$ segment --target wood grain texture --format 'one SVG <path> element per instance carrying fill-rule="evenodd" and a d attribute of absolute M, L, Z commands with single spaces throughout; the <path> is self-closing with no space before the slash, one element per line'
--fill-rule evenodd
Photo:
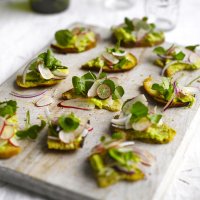
<path fill-rule="evenodd" d="M 99 142 L 99 138 L 105 133 L 109 133 L 110 120 L 117 113 L 111 113 L 105 110 L 81 111 L 70 109 L 62 109 L 57 107 L 61 93 L 71 88 L 71 77 L 75 75 L 81 75 L 85 72 L 79 69 L 82 64 L 98 55 L 109 43 L 107 38 L 109 34 L 108 30 L 100 28 L 92 27 L 95 30 L 102 36 L 102 41 L 96 48 L 86 52 L 78 54 L 71 54 L 65 55 L 55 54 L 57 58 L 61 60 L 65 66 L 69 66 L 70 72 L 68 78 L 58 85 L 48 90 L 51 94 L 56 90 L 56 102 L 49 107 L 53 117 L 63 113 L 75 112 L 78 116 L 90 118 L 93 126 L 94 130 L 86 139 L 84 147 L 75 153 L 61 153 L 48 150 L 46 144 L 47 133 L 45 128 L 36 141 L 22 141 L 21 143 L 23 150 L 21 154 L 8 160 L 4 160 L 0 161 L 0 178 L 5 181 L 16 184 L 29 189 L 55 199 L 66 199 L 67 196 L 70 199 L 100 199 L 127 200 L 138 199 L 142 200 L 157 199 L 162 196 L 169 183 L 168 179 L 173 177 L 174 169 L 174 165 L 177 165 L 176 160 L 180 159 L 183 154 L 189 140 L 184 142 L 185 138 L 189 138 L 193 133 L 189 129 L 194 118 L 199 108 L 199 96 L 197 96 L 197 102 L 191 109 L 177 108 L 170 109 L 165 112 L 164 120 L 178 132 L 174 140 L 169 144 L 161 145 L 145 144 L 136 142 L 140 147 L 148 150 L 156 156 L 156 163 L 148 172 L 145 180 L 134 183 L 121 182 L 106 189 L 99 189 L 97 186 L 91 170 L 87 161 L 91 148 Z M 139 65 L 131 71 L 114 75 L 120 78 L 121 83 L 124 87 L 126 92 L 124 99 L 130 98 L 142 92 L 141 86 L 144 79 L 148 76 L 158 77 L 160 73 L 160 68 L 153 65 L 152 62 L 155 57 L 152 53 L 152 48 L 146 49 L 142 48 L 136 49 L 128 49 L 139 58 Z M 31 99 L 21 99 L 17 98 L 19 108 L 17 113 L 19 117 L 20 126 L 23 127 L 26 110 L 30 110 L 32 122 L 36 124 L 38 115 L 44 115 L 44 108 L 36 108 L 33 104 L 39 97 Z M 16 73 L 0 87 L 0 100 L 11 99 L 17 99 L 9 94 L 11 90 L 19 90 L 14 84 Z M 186 72 L 187 76 L 182 79 L 183 84 L 189 82 L 192 78 L 197 76 L 198 72 Z M 149 99 L 151 106 L 156 104 Z M 178 150 L 180 146 L 183 150 Z M 160 189 L 159 185 L 164 185 Z M 30 89 L 34 91 L 37 89 Z"/>

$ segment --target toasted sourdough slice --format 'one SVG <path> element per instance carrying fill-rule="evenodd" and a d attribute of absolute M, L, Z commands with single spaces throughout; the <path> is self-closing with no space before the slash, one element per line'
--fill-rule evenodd
<path fill-rule="evenodd" d="M 94 154 L 89 157 L 89 161 L 93 169 L 95 177 L 96 177 L 98 186 L 103 188 L 114 184 L 121 180 L 126 180 L 131 182 L 136 181 L 143 179 L 144 179 L 145 175 L 144 174 L 139 168 L 135 167 L 134 172 L 133 174 L 128 174 L 117 171 L 111 168 L 107 169 L 105 165 L 104 167 L 103 159 L 104 155 L 96 154 Z M 110 170 L 108 174 L 106 170 Z"/>
<path fill-rule="evenodd" d="M 153 42 L 151 42 L 145 38 L 142 39 L 142 40 L 134 42 L 132 41 L 127 41 L 121 40 L 120 46 L 121 44 L 121 46 L 126 48 L 141 47 L 151 47 L 159 45 L 163 43 L 164 43 L 165 39 L 166 38 L 163 37 L 159 38 Z M 114 34 L 112 34 L 112 38 L 114 44 L 115 43 L 119 40 L 117 40 Z"/>
<path fill-rule="evenodd" d="M 176 73 L 180 71 L 186 70 L 187 71 L 192 71 L 200 68 L 200 66 L 195 65 L 191 63 L 192 64 L 188 63 L 184 63 L 177 61 L 176 63 L 172 62 L 172 64 L 168 66 L 164 73 L 165 76 L 170 77 L 174 75 Z M 157 59 L 155 62 L 156 65 L 162 68 L 166 67 L 165 66 L 165 65 L 161 59 Z"/>
<path fill-rule="evenodd" d="M 79 50 L 74 44 L 74 46 L 64 47 L 58 44 L 51 44 L 51 48 L 55 50 L 56 50 L 56 52 L 64 54 L 69 53 L 80 53 L 91 49 L 95 47 L 96 47 L 97 39 L 94 42 L 92 41 L 86 45 L 84 49 L 83 50 Z"/>
<path fill-rule="evenodd" d="M 71 150 L 75 150 L 81 148 L 83 146 L 84 138 L 85 137 L 80 136 L 78 137 L 73 141 L 69 143 L 65 143 L 59 140 L 56 140 L 48 138 L 47 141 L 48 149 L 61 150 L 69 151 Z"/>
<path fill-rule="evenodd" d="M 153 124 L 145 130 L 143 131 L 136 131 L 132 129 L 127 129 L 127 130 L 111 126 L 111 129 L 113 133 L 118 132 L 122 132 L 127 140 L 137 140 L 148 143 L 161 144 L 169 143 L 169 142 L 173 140 L 174 136 L 176 135 L 176 131 L 165 124 L 159 125 Z"/>
<path fill-rule="evenodd" d="M 121 72 L 128 71 L 134 68 L 137 64 L 137 58 L 132 54 L 130 53 L 126 53 L 128 54 L 124 57 L 130 62 L 128 62 L 124 64 L 120 67 L 116 67 L 117 65 L 118 64 L 112 66 L 112 68 L 106 65 L 105 64 L 102 68 L 102 71 L 110 73 L 116 73 Z M 94 60 L 98 59 L 96 58 L 91 60 L 85 64 L 80 67 L 83 69 L 93 71 L 99 71 L 101 67 L 99 65 L 95 64 L 97 62 Z"/>
<path fill-rule="evenodd" d="M 16 147 L 8 143 L 9 144 L 4 145 L 6 146 L 1 146 L 0 149 L 0 158 L 4 159 L 9 158 L 18 154 L 21 152 L 21 148 L 20 147 Z"/>
<path fill-rule="evenodd" d="M 147 93 L 148 94 L 156 101 L 162 104 L 166 104 L 169 102 L 165 100 L 163 96 L 158 93 L 157 91 L 152 89 L 152 77 L 149 77 L 144 80 L 143 85 L 144 88 Z M 188 107 L 192 106 L 195 101 L 195 97 L 193 95 L 189 94 L 186 95 L 181 97 L 175 97 L 169 106 L 170 107 L 181 107 L 188 106 Z"/>
<path fill-rule="evenodd" d="M 95 104 L 96 107 L 100 109 L 105 109 L 110 111 L 115 112 L 119 111 L 121 108 L 122 104 L 120 99 L 115 100 L 109 99 L 103 100 L 96 98 L 89 98 L 87 99 L 91 101 L 91 103 Z M 63 99 L 67 100 L 79 98 L 84 98 L 84 97 L 80 95 L 76 95 L 74 91 L 74 89 L 70 89 L 70 90 L 63 93 L 62 96 Z"/>
<path fill-rule="evenodd" d="M 17 76 L 16 83 L 19 86 L 23 88 L 30 88 L 44 86 L 52 86 L 57 84 L 62 81 L 61 79 L 57 79 L 43 80 L 45 79 L 38 81 L 27 81 L 24 83 L 23 84 L 22 77 L 23 76 Z"/>

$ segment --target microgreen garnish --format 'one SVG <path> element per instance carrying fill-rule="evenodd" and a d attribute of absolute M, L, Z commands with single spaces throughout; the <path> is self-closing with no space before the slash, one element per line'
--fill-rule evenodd
<path fill-rule="evenodd" d="M 0 116 L 5 117 L 11 117 L 16 113 L 17 107 L 17 102 L 12 100 L 10 100 L 8 101 L 0 102 Z"/>
<path fill-rule="evenodd" d="M 125 25 L 125 29 L 126 31 L 131 33 L 134 29 L 134 26 L 132 20 L 126 17 L 124 20 L 126 27 Z"/>
<path fill-rule="evenodd" d="M 30 122 L 30 113 L 31 112 L 27 111 L 26 116 L 26 121 L 25 128 L 24 130 L 20 130 L 16 132 L 16 135 L 21 139 L 29 138 L 32 139 L 36 139 L 40 131 L 46 126 L 46 122 L 43 120 L 41 120 L 41 125 L 31 125 Z"/>
<path fill-rule="evenodd" d="M 65 46 L 69 44 L 70 40 L 72 40 L 73 36 L 73 33 L 69 30 L 60 30 L 56 32 L 55 35 L 56 42 L 60 45 Z"/>
<path fill-rule="evenodd" d="M 121 98 L 124 94 L 124 90 L 122 86 L 116 85 L 116 83 L 112 80 L 107 77 L 107 74 L 103 72 L 98 75 L 98 77 L 93 73 L 92 72 L 88 72 L 88 73 L 80 77 L 75 76 L 72 78 L 72 82 L 74 90 L 77 95 L 80 95 L 87 96 L 87 94 L 89 90 L 96 81 L 99 81 L 99 86 L 97 87 L 98 93 L 98 97 L 102 99 L 107 98 L 111 96 L 114 100 L 117 99 Z M 100 88 L 98 87 L 102 85 L 102 87 Z M 106 95 L 105 93 L 106 91 Z M 102 98 L 101 97 L 102 95 Z"/>
<path fill-rule="evenodd" d="M 168 101 L 168 99 L 169 101 L 174 93 L 174 87 L 170 79 L 164 77 L 162 82 L 161 84 L 155 83 L 152 85 L 152 89 L 158 92 L 159 94 L 163 95 L 164 99 Z"/>
<path fill-rule="evenodd" d="M 194 52 L 195 52 L 196 48 L 200 46 L 198 43 L 197 45 L 193 45 L 187 46 L 185 48 L 190 50 Z"/>
<path fill-rule="evenodd" d="M 74 113 L 72 113 L 66 116 L 63 116 L 65 115 L 59 117 L 58 119 L 58 123 L 62 129 L 66 132 L 74 131 L 75 130 L 79 127 L 80 121 L 80 119 L 75 116 Z"/>

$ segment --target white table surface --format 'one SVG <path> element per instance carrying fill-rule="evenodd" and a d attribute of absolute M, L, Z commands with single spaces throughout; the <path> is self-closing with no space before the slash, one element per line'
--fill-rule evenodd
<path fill-rule="evenodd" d="M 121 22 L 125 16 L 132 17 L 140 17 L 144 16 L 143 0 L 135 0 L 136 2 L 135 6 L 127 10 L 117 11 L 107 10 L 102 7 L 103 0 L 71 0 L 70 8 L 65 12 L 54 15 L 44 15 L 33 13 L 25 0 L 15 0 L 11 1 L 5 0 L 0 0 L 0 84 L 3 82 L 17 70 L 52 39 L 55 31 L 66 27 L 72 23 L 78 21 L 108 27 Z M 165 200 L 200 200 L 200 194 L 200 132 L 198 129 L 195 136 L 189 146 L 188 150 L 182 163 L 181 163 L 174 181 L 171 184 L 171 186 L 166 195 Z M 166 34 L 167 41 L 174 42 L 185 45 L 196 44 L 200 43 L 200 30 L 199 26 L 200 14 L 200 0 L 182 0 L 181 4 L 179 21 L 176 29 Z M 32 200 L 37 199 L 45 199 L 45 198 L 19 188 L 0 182 L 0 199 L 13 200 L 23 200 L 28 199 Z"/>

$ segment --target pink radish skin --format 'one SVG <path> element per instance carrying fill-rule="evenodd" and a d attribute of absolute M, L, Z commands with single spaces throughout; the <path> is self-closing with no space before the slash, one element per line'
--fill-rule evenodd
<path fill-rule="evenodd" d="M 12 136 L 13 138 L 14 132 L 14 128 L 11 126 L 6 125 L 4 128 L 0 137 L 1 139 L 5 139 L 6 140 L 11 138 Z"/>

